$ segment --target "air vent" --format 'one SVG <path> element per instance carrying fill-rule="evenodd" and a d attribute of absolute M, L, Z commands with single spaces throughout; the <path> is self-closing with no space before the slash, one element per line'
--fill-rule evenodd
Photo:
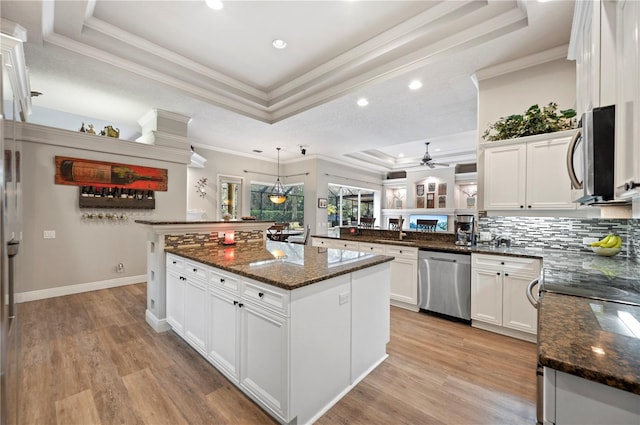
<path fill-rule="evenodd" d="M 457 164 L 455 167 L 455 174 L 471 173 L 476 172 L 477 172 L 477 167 L 476 163 L 472 163 L 470 164 Z"/>
<path fill-rule="evenodd" d="M 387 179 L 396 179 L 405 178 L 408 176 L 407 175 L 406 171 L 394 171 L 392 172 L 388 172 L 387 175 Z"/>
<path fill-rule="evenodd" d="M 252 151 L 255 153 L 261 153 L 264 151 L 257 149 L 253 149 Z"/>

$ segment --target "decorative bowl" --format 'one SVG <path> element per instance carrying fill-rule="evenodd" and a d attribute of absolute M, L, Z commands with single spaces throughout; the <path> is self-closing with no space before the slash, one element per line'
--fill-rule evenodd
<path fill-rule="evenodd" d="M 613 256 L 617 255 L 620 251 L 622 249 L 618 248 L 611 248 L 595 247 L 591 247 L 592 251 L 601 256 Z"/>

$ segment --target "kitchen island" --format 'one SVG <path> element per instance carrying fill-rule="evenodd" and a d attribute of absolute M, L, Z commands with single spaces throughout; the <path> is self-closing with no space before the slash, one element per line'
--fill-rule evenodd
<path fill-rule="evenodd" d="M 231 381 L 281 423 L 308 423 L 316 420 L 386 358 L 386 345 L 389 340 L 389 265 L 392 257 L 343 250 L 318 248 L 280 242 L 260 241 L 227 246 L 220 245 L 204 247 L 196 246 L 166 249 L 166 320 L 170 327 Z"/>

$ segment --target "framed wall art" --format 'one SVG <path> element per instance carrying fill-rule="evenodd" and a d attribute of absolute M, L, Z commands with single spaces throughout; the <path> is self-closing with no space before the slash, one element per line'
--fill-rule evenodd
<path fill-rule="evenodd" d="M 438 186 L 438 195 L 446 195 L 447 193 L 447 183 L 440 183 Z"/>
<path fill-rule="evenodd" d="M 435 194 L 433 193 L 427 193 L 426 200 L 426 208 L 434 208 L 435 206 Z"/>
<path fill-rule="evenodd" d="M 416 199 L 416 208 L 425 208 L 425 200 L 424 196 L 421 196 Z"/>
<path fill-rule="evenodd" d="M 446 208 L 446 195 L 442 196 L 441 194 L 439 197 L 438 195 L 438 208 Z"/>
<path fill-rule="evenodd" d="M 118 187 L 130 189 L 137 189 L 159 191 L 167 191 L 168 181 L 168 170 L 164 169 L 132 165 L 56 156 L 55 161 L 56 170 L 55 179 L 55 184 L 82 186 L 91 186 L 99 188 Z"/>
<path fill-rule="evenodd" d="M 436 184 L 435 182 L 431 182 L 429 183 L 428 184 L 428 192 L 435 192 L 436 190 Z"/>
<path fill-rule="evenodd" d="M 425 190 L 425 186 L 422 184 L 418 184 L 416 187 L 416 195 L 419 197 L 424 196 Z"/>

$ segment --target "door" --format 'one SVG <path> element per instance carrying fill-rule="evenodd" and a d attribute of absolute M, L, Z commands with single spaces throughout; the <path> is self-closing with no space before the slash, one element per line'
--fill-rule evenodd
<path fill-rule="evenodd" d="M 222 291 L 216 290 L 210 290 L 208 295 L 209 301 L 209 316 L 207 320 L 209 324 L 209 328 L 208 351 L 207 356 L 209 360 L 222 370 L 226 372 L 227 376 L 235 383 L 239 383 L 239 354 L 240 312 L 238 300 Z"/>
<path fill-rule="evenodd" d="M 206 355 L 207 349 L 206 345 L 207 331 L 207 289 L 205 284 L 195 279 L 188 277 L 184 284 L 185 294 L 185 306 L 189 306 L 184 311 L 184 334 L 186 339 L 190 342 L 192 346 L 202 354 Z"/>
<path fill-rule="evenodd" d="M 391 279 L 390 294 L 391 299 L 413 305 L 417 305 L 417 260 L 400 258 L 397 258 L 391 262 L 390 269 L 390 275 Z"/>
<path fill-rule="evenodd" d="M 241 337 L 240 350 L 242 358 L 240 386 L 261 401 L 266 407 L 287 422 L 287 409 L 289 373 L 288 364 L 288 320 L 265 309 L 248 304 L 241 305 Z"/>
<path fill-rule="evenodd" d="M 571 182 L 566 169 L 566 158 L 570 137 L 535 142 L 527 144 L 527 168 L 526 209 L 575 209 L 577 205 L 572 202 Z"/>
<path fill-rule="evenodd" d="M 526 144 L 515 144 L 505 146 L 485 148 L 484 157 L 484 200 L 484 209 L 503 210 L 511 210 L 524 209 L 525 205 L 526 175 Z"/>
<path fill-rule="evenodd" d="M 471 316 L 472 320 L 476 320 L 500 326 L 502 323 L 502 270 L 493 271 L 475 268 L 472 273 L 471 294 Z"/>
<path fill-rule="evenodd" d="M 537 310 L 531 305 L 526 296 L 526 290 L 528 285 L 536 276 L 531 276 L 513 275 L 507 272 L 504 275 L 502 288 L 503 294 L 503 307 L 502 318 L 503 326 L 525 332 L 537 334 Z"/>
<path fill-rule="evenodd" d="M 167 271 L 166 280 L 166 318 L 167 322 L 178 334 L 182 336 L 184 332 L 185 290 L 185 278 L 172 271 Z"/>

